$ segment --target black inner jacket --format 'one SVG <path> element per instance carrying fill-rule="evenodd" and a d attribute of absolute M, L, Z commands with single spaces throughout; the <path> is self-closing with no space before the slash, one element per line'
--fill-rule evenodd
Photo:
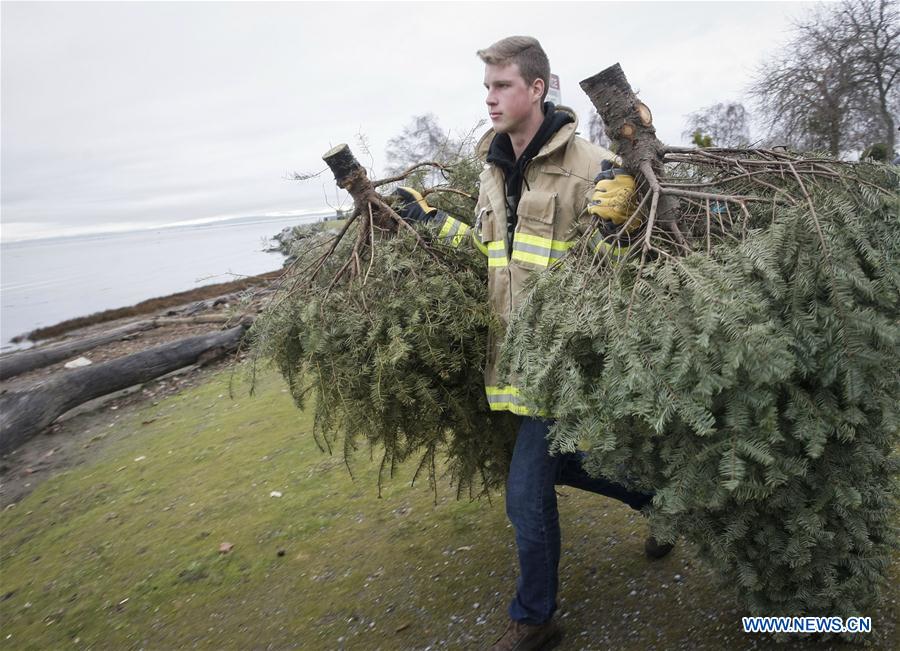
<path fill-rule="evenodd" d="M 518 220 L 517 210 L 522 191 L 522 184 L 525 179 L 525 169 L 530 161 L 561 127 L 574 120 L 571 114 L 557 110 L 552 102 L 543 103 L 544 120 L 538 130 L 519 158 L 516 160 L 509 134 L 498 134 L 493 140 L 488 151 L 487 162 L 497 165 L 503 171 L 505 179 L 505 190 L 508 216 L 507 220 L 508 236 L 510 241 Z"/>

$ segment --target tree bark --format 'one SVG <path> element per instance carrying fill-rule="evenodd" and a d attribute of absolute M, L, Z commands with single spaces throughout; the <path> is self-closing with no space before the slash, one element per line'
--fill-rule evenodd
<path fill-rule="evenodd" d="M 580 82 L 581 87 L 593 104 L 606 126 L 606 134 L 615 145 L 615 151 L 622 159 L 624 168 L 636 178 L 640 175 L 645 177 L 651 189 L 658 189 L 658 180 L 662 175 L 665 145 L 657 139 L 650 109 L 638 99 L 619 64 L 615 64 Z M 676 233 L 676 239 L 681 237 L 677 232 L 678 198 L 662 195 L 659 200 L 657 221 L 665 228 Z M 642 167 L 646 168 L 647 164 L 652 171 L 653 175 L 641 174 Z"/>
<path fill-rule="evenodd" d="M 660 170 L 664 146 L 657 138 L 655 128 L 652 124 L 652 115 L 648 107 L 637 98 L 618 63 L 580 82 L 581 87 L 596 108 L 606 126 L 606 132 L 611 141 L 617 145 L 616 152 L 623 160 L 625 168 L 636 173 L 642 161 L 649 161 L 657 174 Z"/>
<path fill-rule="evenodd" d="M 388 208 L 381 199 L 363 167 L 359 163 L 349 148 L 347 144 L 340 144 L 324 154 L 323 159 L 331 170 L 339 187 L 347 191 L 353 199 L 358 212 L 363 215 L 367 215 L 367 211 L 371 209 L 374 223 L 382 229 L 395 230 L 394 220 L 388 212 Z M 366 229 L 360 229 L 362 234 Z"/>
<path fill-rule="evenodd" d="M 65 412 L 90 400 L 128 387 L 148 381 L 199 361 L 206 362 L 235 350 L 249 326 L 249 321 L 230 329 L 183 339 L 103 363 L 60 374 L 42 385 L 29 390 L 0 394 L 0 453 L 6 453 L 40 432 Z"/>
<path fill-rule="evenodd" d="M 201 314 L 196 316 L 176 317 L 156 317 L 153 321 L 157 326 L 195 324 L 226 324 L 230 322 L 237 323 L 239 319 L 233 316 L 222 314 L 213 314 L 205 315 Z"/>

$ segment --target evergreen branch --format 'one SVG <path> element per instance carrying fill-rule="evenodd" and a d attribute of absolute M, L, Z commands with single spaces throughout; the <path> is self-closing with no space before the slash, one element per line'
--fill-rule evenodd
<path fill-rule="evenodd" d="M 404 220 L 389 206 L 379 199 L 376 200 L 398 226 L 406 229 L 414 235 L 417 242 L 435 261 L 440 261 L 437 255 L 414 228 Z"/>
<path fill-rule="evenodd" d="M 433 193 L 450 193 L 458 195 L 470 200 L 475 203 L 478 199 L 469 193 L 459 189 L 451 187 L 446 187 L 434 186 L 436 187 L 426 188 L 421 192 L 423 198 Z"/>
<path fill-rule="evenodd" d="M 445 165 L 436 161 L 423 161 L 413 165 L 396 175 L 373 181 L 372 182 L 372 187 L 378 187 L 404 180 L 417 170 L 424 167 L 430 167 L 445 171 L 449 168 Z"/>
<path fill-rule="evenodd" d="M 662 186 L 659 189 L 660 194 L 664 195 L 705 199 L 727 202 L 757 201 L 762 202 L 777 201 L 777 199 L 745 195 L 731 195 L 712 193 L 683 190 L 670 186 Z"/>
<path fill-rule="evenodd" d="M 795 178 L 807 202 L 814 225 L 825 256 L 828 261 L 829 266 L 834 270 L 830 255 L 830 252 L 822 232 L 821 224 L 818 217 L 812 200 L 801 178 L 792 164 L 788 162 L 788 166 Z"/>
<path fill-rule="evenodd" d="M 649 248 L 657 213 L 658 200 L 661 193 L 661 189 L 658 181 L 649 161 L 642 161 L 640 165 L 641 171 L 651 187 L 652 193 L 652 198 L 646 228 L 643 245 L 645 251 Z"/>
<path fill-rule="evenodd" d="M 309 282 L 312 283 L 324 265 L 325 262 L 336 249 L 351 225 L 357 219 L 360 214 L 360 210 L 357 209 L 346 221 L 336 236 L 328 251 L 318 260 L 315 268 L 309 278 Z"/>
<path fill-rule="evenodd" d="M 370 250 L 370 261 L 362 284 L 365 285 L 367 282 L 375 261 L 375 252 L 374 221 L 371 205 L 368 206 L 369 220 Z"/>

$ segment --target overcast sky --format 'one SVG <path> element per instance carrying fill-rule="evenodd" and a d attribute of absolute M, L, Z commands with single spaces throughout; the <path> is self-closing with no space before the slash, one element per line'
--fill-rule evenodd
<path fill-rule="evenodd" d="M 781 2 L 483 3 L 2 3 L 2 239 L 238 216 L 318 209 L 336 201 L 333 180 L 326 175 L 301 183 L 284 178 L 293 171 L 315 172 L 325 167 L 320 156 L 332 146 L 366 134 L 377 171 L 385 164 L 385 143 L 415 115 L 432 111 L 446 130 L 464 132 L 485 116 L 482 64 L 474 52 L 509 34 L 530 34 L 540 39 L 560 80 L 563 103 L 576 109 L 585 132 L 590 107 L 577 82 L 618 61 L 652 112 L 661 141 L 680 143 L 686 113 L 720 101 L 746 100 L 743 94 L 753 68 L 785 41 L 791 18 L 802 16 L 814 3 Z"/>

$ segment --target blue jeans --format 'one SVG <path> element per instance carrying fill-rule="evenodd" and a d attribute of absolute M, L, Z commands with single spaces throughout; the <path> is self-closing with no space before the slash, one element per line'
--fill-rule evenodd
<path fill-rule="evenodd" d="M 523 417 L 518 433 L 511 463 L 506 495 L 506 512 L 514 528 L 520 568 L 516 594 L 509 607 L 509 614 L 512 619 L 530 624 L 539 624 L 549 620 L 555 612 L 560 554 L 560 530 L 555 485 L 565 485 L 614 498 L 637 510 L 650 503 L 654 495 L 635 491 L 602 477 L 595 478 L 588 475 L 581 464 L 587 453 L 579 452 L 550 455 L 547 437 L 552 421 Z"/>

